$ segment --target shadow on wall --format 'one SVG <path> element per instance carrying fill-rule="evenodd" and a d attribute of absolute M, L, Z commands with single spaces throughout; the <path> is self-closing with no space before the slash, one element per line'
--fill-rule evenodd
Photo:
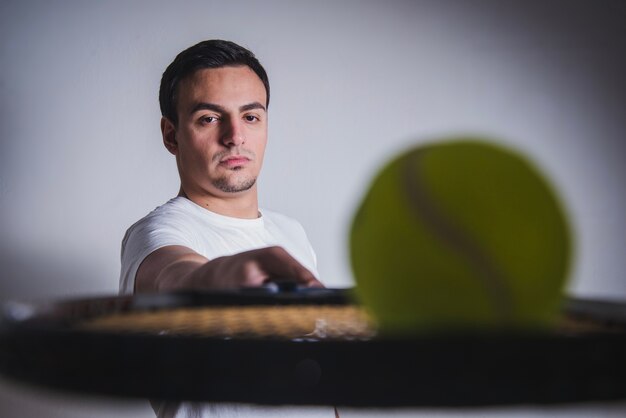
<path fill-rule="evenodd" d="M 28 253 L 3 249 L 0 253 L 0 304 L 10 300 L 32 301 L 61 299 L 117 293 L 118 277 L 110 277 L 110 283 L 106 282 L 106 288 L 102 288 L 102 281 L 96 281 L 97 274 L 93 273 L 97 266 L 97 260 L 88 260 L 83 258 L 74 261 L 64 260 L 46 254 Z"/>

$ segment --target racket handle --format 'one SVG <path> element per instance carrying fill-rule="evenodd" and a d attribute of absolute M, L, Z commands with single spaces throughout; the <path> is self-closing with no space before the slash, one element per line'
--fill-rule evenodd
<path fill-rule="evenodd" d="M 298 285 L 298 283 L 292 280 L 286 279 L 275 279 L 259 287 L 244 287 L 239 290 L 243 293 L 254 294 L 268 294 L 290 292 L 295 292 L 299 290 L 305 288 Z"/>

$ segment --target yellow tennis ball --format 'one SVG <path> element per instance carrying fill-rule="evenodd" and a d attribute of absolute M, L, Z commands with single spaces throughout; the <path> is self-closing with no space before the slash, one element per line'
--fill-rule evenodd
<path fill-rule="evenodd" d="M 560 308 L 572 247 L 568 221 L 554 190 L 532 162 L 518 152 L 483 140 L 461 138 L 416 147 L 395 158 L 378 173 L 356 213 L 351 228 L 350 240 L 351 260 L 358 296 L 378 321 L 382 332 L 391 334 L 475 328 L 544 328 L 552 324 Z"/>

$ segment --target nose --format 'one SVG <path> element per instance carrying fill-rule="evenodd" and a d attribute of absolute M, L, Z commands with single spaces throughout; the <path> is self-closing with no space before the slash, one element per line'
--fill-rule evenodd
<path fill-rule="evenodd" d="M 230 147 L 234 147 L 242 145 L 245 141 L 244 128 L 243 123 L 235 118 L 228 121 L 224 126 L 224 131 L 222 137 L 222 142 L 225 146 Z"/>

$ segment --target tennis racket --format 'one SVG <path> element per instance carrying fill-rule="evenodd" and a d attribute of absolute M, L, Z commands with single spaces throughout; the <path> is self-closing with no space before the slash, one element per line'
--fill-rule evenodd
<path fill-rule="evenodd" d="M 355 302 L 349 289 L 293 289 L 254 289 L 226 292 L 192 292 L 78 299 L 40 304 L 14 303 L 5 305 L 0 330 L 0 373 L 19 381 L 72 392 L 131 397 L 215 402 L 370 407 L 506 405 L 524 403 L 546 404 L 626 399 L 626 303 L 567 299 L 559 327 L 551 332 L 474 332 L 433 334 L 402 338 L 380 335 L 372 318 Z"/>

